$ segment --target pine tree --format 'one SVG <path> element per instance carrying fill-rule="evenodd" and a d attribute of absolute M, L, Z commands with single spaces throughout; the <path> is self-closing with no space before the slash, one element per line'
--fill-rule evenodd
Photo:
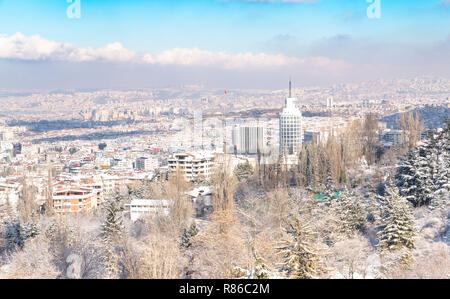
<path fill-rule="evenodd" d="M 446 130 L 442 131 L 438 136 L 435 147 L 437 165 L 436 168 L 436 174 L 434 180 L 434 196 L 432 204 L 433 207 L 444 208 L 449 205 L 450 197 L 450 147 L 448 146 L 449 142 L 449 128 L 446 128 Z"/>
<path fill-rule="evenodd" d="M 400 194 L 409 200 L 411 199 L 414 200 L 415 192 L 416 187 L 417 189 L 417 183 L 415 163 L 415 152 L 411 149 L 405 156 L 400 158 L 400 163 L 397 168 L 397 172 L 395 177 L 397 181 L 397 186 L 400 190 Z"/>
<path fill-rule="evenodd" d="M 310 153 L 309 148 L 306 149 L 305 175 L 305 179 L 306 185 L 307 187 L 311 187 L 312 181 L 312 175 L 313 177 L 312 170 L 311 156 Z"/>
<path fill-rule="evenodd" d="M 290 239 L 283 240 L 281 246 L 277 248 L 278 252 L 283 256 L 284 260 L 281 271 L 286 271 L 289 277 L 296 279 L 311 279 L 318 278 L 323 273 L 327 271 L 324 265 L 323 259 L 324 253 L 313 245 L 316 236 L 311 230 L 308 224 L 302 224 L 298 218 L 293 222 L 289 223 L 286 232 L 290 235 Z"/>
<path fill-rule="evenodd" d="M 22 226 L 22 235 L 23 235 L 25 239 L 33 238 L 39 235 L 40 231 L 37 225 L 33 219 L 35 218 L 33 216 L 31 219 Z"/>
<path fill-rule="evenodd" d="M 365 199 L 363 202 L 363 207 L 364 209 L 367 213 L 366 220 L 371 223 L 374 223 L 379 217 L 379 212 L 378 214 L 380 202 L 378 199 L 378 195 L 377 195 L 375 187 L 371 183 L 368 187 L 368 191 Z"/>
<path fill-rule="evenodd" d="M 432 153 L 428 150 L 426 146 L 419 146 L 419 154 L 417 157 L 417 176 L 419 184 L 418 188 L 416 190 L 416 199 L 412 202 L 416 206 L 430 205 L 433 195 L 434 186 L 433 177 L 434 167 L 436 167 L 436 164 L 432 162 L 433 160 L 431 157 Z"/>
<path fill-rule="evenodd" d="M 334 182 L 332 176 L 331 165 L 328 161 L 327 168 L 327 175 L 325 183 L 325 187 L 323 200 L 329 205 L 332 205 L 334 201 L 335 197 L 335 189 Z"/>
<path fill-rule="evenodd" d="M 234 171 L 237 178 L 240 183 L 242 181 L 253 175 L 254 171 L 253 167 L 248 162 L 246 163 L 242 163 L 237 165 L 235 171 Z"/>
<path fill-rule="evenodd" d="M 107 203 L 105 207 L 106 211 L 106 218 L 105 222 L 102 227 L 102 235 L 105 246 L 105 253 L 103 257 L 108 274 L 110 278 L 117 278 L 120 271 L 118 263 L 117 247 L 117 243 L 122 233 L 124 227 L 122 218 L 121 214 L 123 210 L 122 201 L 122 197 L 117 191 Z"/>
<path fill-rule="evenodd" d="M 386 249 L 391 250 L 395 250 L 404 247 L 411 249 L 414 248 L 414 238 L 416 234 L 414 226 L 414 217 L 411 205 L 407 200 L 399 195 L 398 190 L 394 187 L 388 187 L 387 192 L 387 196 L 384 197 L 384 203 L 382 214 L 382 220 L 383 224 L 381 229 L 378 234 L 379 240 L 378 248 L 382 250 Z"/>
<path fill-rule="evenodd" d="M 184 232 L 181 239 L 181 246 L 187 248 L 188 248 L 192 245 L 191 241 L 192 237 L 196 236 L 197 235 L 199 231 L 196 225 L 195 220 L 191 225 L 189 229 L 184 229 Z"/>
<path fill-rule="evenodd" d="M 253 244 L 252 246 L 252 250 L 253 256 L 255 259 L 255 267 L 251 277 L 254 279 L 270 279 L 272 276 L 272 272 L 268 266 L 266 264 L 264 260 L 259 254 Z"/>
<path fill-rule="evenodd" d="M 416 207 L 427 205 L 431 202 L 433 190 L 433 186 L 432 173 L 425 148 L 419 148 L 417 149 L 411 149 L 403 159 L 397 169 L 396 180 L 397 178 L 397 186 L 400 192 L 400 195 L 404 197 Z"/>
<path fill-rule="evenodd" d="M 438 210 L 445 213 L 449 208 L 450 210 L 450 191 L 447 191 L 449 190 L 443 188 L 436 192 L 435 193 L 433 199 L 431 203 L 430 208 L 434 210 Z"/>
<path fill-rule="evenodd" d="M 26 238 L 26 237 L 23 232 L 23 229 L 19 220 L 15 219 L 6 223 L 5 224 L 5 231 L 3 235 L 9 249 L 14 249 L 16 246 L 20 248 L 23 248 Z"/>
<path fill-rule="evenodd" d="M 123 221 L 121 213 L 124 209 L 122 203 L 122 196 L 116 192 L 112 197 L 107 203 L 105 207 L 106 211 L 106 219 L 103 225 L 102 230 L 104 237 L 108 238 L 117 235 L 121 233 L 123 229 Z"/>
<path fill-rule="evenodd" d="M 325 190 L 329 192 L 331 192 L 335 191 L 334 181 L 332 177 L 331 165 L 328 161 L 327 166 L 327 170 L 326 174 L 327 174 L 325 185 Z"/>
<path fill-rule="evenodd" d="M 443 211 L 447 210 L 450 206 L 450 151 L 446 148 L 445 143 L 444 134 L 440 134 L 440 139 L 437 144 L 438 151 L 437 164 L 437 172 L 434 181 L 434 187 L 433 198 L 431 204 L 431 208 L 436 209 Z"/>
<path fill-rule="evenodd" d="M 359 198 L 356 197 L 354 193 L 350 193 L 347 189 L 345 191 L 338 202 L 336 212 L 340 221 L 341 231 L 349 235 L 353 234 L 354 232 L 358 230 L 362 232 L 365 230 L 366 214 L 360 202 Z"/>
<path fill-rule="evenodd" d="M 31 217 L 27 223 L 22 224 L 18 218 L 11 219 L 5 221 L 4 224 L 5 230 L 3 236 L 9 249 L 12 249 L 16 247 L 22 248 L 25 244 L 26 240 L 36 237 L 40 232 L 38 227 Z"/>

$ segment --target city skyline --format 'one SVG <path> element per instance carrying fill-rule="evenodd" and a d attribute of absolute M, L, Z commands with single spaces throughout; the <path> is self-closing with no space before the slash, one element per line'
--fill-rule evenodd
<path fill-rule="evenodd" d="M 298 86 L 318 85 L 365 80 L 423 75 L 450 77 L 448 65 L 450 61 L 450 6 L 447 0 L 419 1 L 380 1 L 380 18 L 369 15 L 367 11 L 372 4 L 362 0 L 345 2 L 329 0 L 317 1 L 153 1 L 80 1 L 80 11 L 68 12 L 70 6 L 76 4 L 63 1 L 29 1 L 17 4 L 17 1 L 0 0 L 0 88 L 24 89 L 67 88 L 131 88 L 174 87 L 186 84 L 194 84 L 217 88 L 284 88 L 287 75 L 292 74 Z"/>

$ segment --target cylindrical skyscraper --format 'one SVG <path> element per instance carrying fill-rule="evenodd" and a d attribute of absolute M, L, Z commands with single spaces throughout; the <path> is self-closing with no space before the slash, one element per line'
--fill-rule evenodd
<path fill-rule="evenodd" d="M 285 106 L 282 111 L 280 115 L 279 129 L 280 147 L 280 154 L 284 156 L 298 154 L 301 150 L 303 139 L 302 116 L 301 112 L 295 103 L 298 99 L 291 97 L 291 81 L 289 87 L 289 96 L 285 100 Z"/>

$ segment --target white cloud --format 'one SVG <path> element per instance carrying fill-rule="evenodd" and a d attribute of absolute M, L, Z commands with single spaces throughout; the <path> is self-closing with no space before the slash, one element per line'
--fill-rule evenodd
<path fill-rule="evenodd" d="M 125 62 L 166 66 L 213 67 L 226 70 L 271 68 L 284 67 L 314 67 L 335 69 L 347 66 L 343 61 L 335 60 L 324 57 L 297 58 L 280 54 L 272 55 L 261 53 L 242 53 L 232 54 L 225 52 L 217 52 L 195 49 L 178 48 L 167 50 L 158 54 L 147 54 L 141 55 L 126 49 L 118 42 L 112 43 L 100 48 L 94 49 L 90 47 L 80 48 L 73 44 L 48 40 L 37 35 L 27 37 L 20 33 L 10 36 L 0 34 L 0 58 L 36 61 L 44 61 L 48 60 L 59 61 L 81 62 L 98 61 Z"/>
<path fill-rule="evenodd" d="M 230 54 L 225 52 L 214 52 L 195 49 L 183 49 L 178 48 L 174 49 L 168 50 L 156 55 L 144 55 L 144 62 L 152 64 L 168 65 L 199 66 L 204 67 L 215 66 L 224 69 L 262 68 L 269 67 L 280 67 L 287 66 L 291 64 L 297 64 L 302 62 L 302 60 L 293 57 L 289 57 L 282 55 L 269 55 L 262 53 L 257 54 L 249 53 Z"/>
<path fill-rule="evenodd" d="M 20 33 L 17 33 L 11 36 L 0 35 L 0 58 L 7 59 L 14 59 L 36 61 L 48 60 L 81 62 L 88 61 L 104 60 L 109 61 L 130 61 L 134 59 L 135 53 L 131 51 L 124 49 L 120 43 L 112 43 L 98 49 L 94 49 L 90 47 L 86 48 L 78 48 L 76 45 L 48 40 L 37 35 L 27 37 Z"/>
<path fill-rule="evenodd" d="M 260 69 L 269 68 L 298 67 L 317 67 L 336 68 L 345 67 L 346 63 L 342 61 L 337 61 L 324 57 L 316 57 L 300 58 L 287 56 L 280 54 L 272 55 L 261 53 L 256 54 L 249 52 L 245 53 L 231 54 L 224 52 L 215 52 L 196 49 L 176 48 L 154 55 L 148 54 L 143 57 L 143 61 L 150 64 L 163 65 L 191 66 L 208 67 L 217 67 L 221 69 L 228 70 Z"/>

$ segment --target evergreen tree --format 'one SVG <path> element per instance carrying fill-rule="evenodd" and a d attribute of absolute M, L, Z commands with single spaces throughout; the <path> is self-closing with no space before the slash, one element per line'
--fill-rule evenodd
<path fill-rule="evenodd" d="M 354 193 L 347 190 L 346 189 L 338 202 L 336 211 L 338 215 L 338 219 L 340 220 L 341 231 L 349 235 L 353 234 L 357 230 L 363 232 L 365 229 L 366 217 L 366 213 L 363 208 L 360 202 L 360 199 L 356 197 Z"/>
<path fill-rule="evenodd" d="M 23 248 L 26 238 L 26 237 L 23 232 L 23 229 L 19 220 L 15 219 L 6 223 L 5 224 L 5 231 L 3 235 L 9 249 L 12 249 L 16 247 Z"/>
<path fill-rule="evenodd" d="M 368 187 L 368 191 L 364 201 L 363 202 L 363 207 L 367 214 L 366 219 L 368 222 L 373 223 L 379 218 L 379 212 L 378 214 L 380 202 L 378 198 L 378 193 L 377 195 L 376 189 L 372 183 Z"/>
<path fill-rule="evenodd" d="M 270 269 L 266 264 L 264 260 L 259 254 L 255 247 L 252 244 L 252 250 L 253 256 L 255 259 L 255 268 L 252 274 L 252 278 L 255 279 L 269 279 L 272 277 L 272 273 Z"/>
<path fill-rule="evenodd" d="M 437 144 L 438 151 L 437 164 L 437 172 L 434 181 L 434 187 L 433 198 L 431 203 L 431 207 L 444 211 L 450 207 L 450 152 L 448 148 L 446 148 L 446 144 L 445 131 L 439 137 Z"/>
<path fill-rule="evenodd" d="M 327 164 L 327 170 L 326 174 L 327 174 L 325 185 L 325 190 L 328 192 L 334 192 L 335 190 L 334 181 L 332 175 L 331 167 L 331 163 L 329 161 Z"/>
<path fill-rule="evenodd" d="M 252 166 L 248 162 L 246 163 L 242 163 L 237 165 L 235 170 L 235 174 L 239 182 L 243 181 L 244 180 L 253 175 L 254 171 Z"/>
<path fill-rule="evenodd" d="M 399 188 L 400 194 L 410 201 L 414 200 L 415 194 L 415 190 L 418 184 L 416 175 L 415 160 L 415 153 L 413 150 L 409 150 L 405 156 L 400 158 L 400 163 L 397 168 L 397 172 L 395 177 L 397 181 L 397 187 Z"/>
<path fill-rule="evenodd" d="M 117 191 L 109 200 L 105 206 L 106 212 L 106 219 L 102 227 L 102 235 L 105 246 L 105 253 L 103 257 L 108 274 L 110 278 L 118 278 L 119 272 L 120 272 L 118 263 L 117 244 L 122 233 L 124 227 L 121 213 L 123 212 L 122 197 Z"/>
<path fill-rule="evenodd" d="M 435 192 L 430 208 L 433 209 L 439 210 L 442 212 L 446 212 L 449 208 L 450 210 L 450 191 L 449 191 L 445 189 L 441 189 L 437 192 Z"/>
<path fill-rule="evenodd" d="M 112 197 L 107 203 L 105 207 L 106 213 L 106 219 L 104 223 L 102 228 L 103 236 L 107 238 L 117 235 L 121 233 L 123 229 L 123 221 L 121 213 L 124 210 L 122 202 L 122 197 L 119 193 L 115 193 Z"/>
<path fill-rule="evenodd" d="M 434 184 L 433 179 L 434 168 L 437 165 L 431 161 L 435 160 L 431 158 L 432 154 L 426 146 L 419 146 L 419 154 L 417 157 L 417 177 L 419 184 L 416 190 L 416 199 L 412 203 L 416 206 L 421 206 L 430 204 L 433 197 Z"/>
<path fill-rule="evenodd" d="M 286 232 L 290 235 L 290 239 L 283 240 L 281 246 L 277 248 L 278 252 L 283 256 L 282 271 L 286 271 L 289 277 L 296 279 L 311 279 L 318 278 L 323 273 L 327 271 L 324 265 L 323 259 L 324 253 L 313 245 L 316 236 L 311 230 L 308 224 L 302 224 L 298 218 L 293 222 L 289 223 Z"/>
<path fill-rule="evenodd" d="M 27 239 L 33 238 L 37 236 L 40 232 L 38 227 L 35 222 L 31 218 L 27 223 L 22 224 L 18 218 L 15 218 L 4 221 L 4 232 L 3 237 L 5 240 L 8 248 L 12 249 L 16 247 L 23 248 L 24 245 Z"/>
<path fill-rule="evenodd" d="M 447 124 L 447 128 L 437 134 L 433 131 L 429 131 L 427 141 L 409 152 L 402 160 L 397 170 L 397 184 L 401 195 L 406 197 L 415 206 L 430 205 L 435 208 L 438 204 L 438 201 L 445 199 L 447 192 L 450 191 L 450 174 L 449 149 L 448 145 L 449 141 L 448 132 L 449 128 Z"/>
<path fill-rule="evenodd" d="M 326 173 L 327 175 L 325 183 L 325 187 L 323 200 L 329 205 L 331 205 L 334 203 L 335 199 L 335 189 L 334 182 L 332 177 L 331 166 L 331 165 L 328 161 L 327 167 L 327 171 Z"/>
<path fill-rule="evenodd" d="M 150 188 L 147 181 L 144 181 L 144 182 L 142 186 L 132 187 L 128 186 L 128 195 L 129 199 L 148 199 L 150 196 L 149 192 L 149 188 Z"/>
<path fill-rule="evenodd" d="M 435 192 L 444 192 L 445 190 L 450 191 L 450 166 L 449 159 L 450 159 L 449 155 L 446 155 L 442 154 L 439 160 L 439 163 L 437 167 L 437 172 L 434 185 L 435 187 Z"/>
<path fill-rule="evenodd" d="M 397 178 L 397 186 L 400 192 L 400 195 L 404 197 L 416 207 L 427 205 L 431 202 L 433 190 L 432 172 L 430 168 L 428 159 L 425 148 L 414 149 L 416 150 L 411 149 L 404 158 L 401 159 L 401 162 L 397 169 L 396 180 Z"/>
<path fill-rule="evenodd" d="M 199 231 L 196 225 L 195 220 L 191 225 L 189 229 L 184 229 L 184 232 L 181 239 L 181 246 L 187 248 L 188 248 L 192 245 L 191 241 L 192 237 L 196 236 L 197 235 Z"/>
<path fill-rule="evenodd" d="M 445 206 L 445 202 L 449 200 L 450 184 L 450 147 L 448 146 L 449 142 L 449 128 L 447 128 L 441 132 L 437 138 L 435 148 L 437 165 L 436 166 L 437 171 L 434 180 L 434 199 L 433 206 Z"/>
<path fill-rule="evenodd" d="M 414 217 L 411 205 L 405 198 L 401 197 L 395 187 L 387 187 L 387 196 L 384 197 L 384 204 L 382 214 L 382 220 L 383 224 L 378 234 L 379 240 L 378 248 L 382 250 L 386 249 L 393 250 L 405 247 L 410 249 L 414 248 L 414 238 L 416 234 L 414 226 Z"/>
<path fill-rule="evenodd" d="M 311 187 L 312 181 L 313 172 L 312 167 L 311 157 L 310 152 L 308 147 L 306 150 L 305 175 L 305 182 L 307 187 Z"/>
<path fill-rule="evenodd" d="M 26 239 L 33 238 L 39 235 L 40 231 L 37 225 L 32 218 L 31 220 L 25 223 L 22 227 L 22 234 L 25 238 Z"/>

